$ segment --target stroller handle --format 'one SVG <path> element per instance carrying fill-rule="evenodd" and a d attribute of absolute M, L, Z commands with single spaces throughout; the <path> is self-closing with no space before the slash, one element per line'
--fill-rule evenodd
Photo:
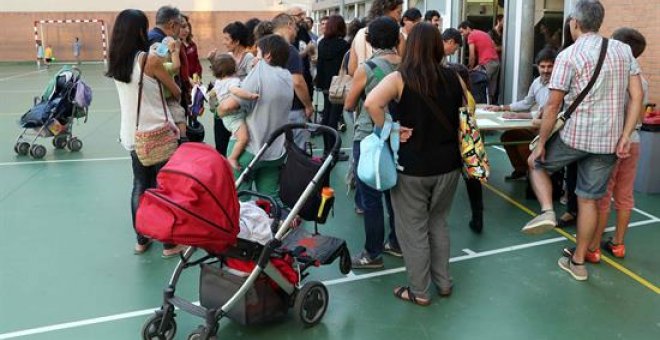
<path fill-rule="evenodd" d="M 337 130 L 331 128 L 323 125 L 308 123 L 289 123 L 291 124 L 286 124 L 281 127 L 273 132 L 267 142 L 267 145 L 271 145 L 280 135 L 292 132 L 294 130 L 304 129 L 309 130 L 317 130 L 326 135 L 331 135 L 334 139 L 334 144 L 331 150 L 332 154 L 336 156 L 339 153 L 341 145 L 341 138 Z"/>

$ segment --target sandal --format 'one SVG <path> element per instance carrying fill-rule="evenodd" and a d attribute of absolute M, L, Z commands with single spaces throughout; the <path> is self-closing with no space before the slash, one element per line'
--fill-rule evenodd
<path fill-rule="evenodd" d="M 395 297 L 399 298 L 399 299 L 413 303 L 417 305 L 424 306 L 429 306 L 431 303 L 431 301 L 427 299 L 422 299 L 415 296 L 410 289 L 410 287 L 402 286 L 404 287 L 399 287 L 395 288 L 394 293 Z M 405 292 L 406 296 L 403 296 Z"/>
<path fill-rule="evenodd" d="M 150 238 L 146 243 L 142 244 L 136 243 L 135 247 L 134 248 L 134 254 L 136 255 L 140 255 L 146 252 L 150 247 L 153 242 Z"/>
<path fill-rule="evenodd" d="M 566 212 L 559 218 L 557 226 L 560 228 L 564 228 L 575 225 L 577 221 L 577 217 L 576 214 L 570 212 Z"/>
<path fill-rule="evenodd" d="M 189 246 L 183 245 L 178 245 L 174 247 L 169 249 L 164 249 L 162 253 L 161 257 L 165 259 L 170 258 L 176 257 L 183 253 L 188 247 Z"/>

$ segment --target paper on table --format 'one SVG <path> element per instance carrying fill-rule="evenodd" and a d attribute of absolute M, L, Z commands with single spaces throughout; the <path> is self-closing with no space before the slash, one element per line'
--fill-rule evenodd
<path fill-rule="evenodd" d="M 497 113 L 498 112 L 490 111 L 489 111 L 483 108 L 477 108 L 475 111 L 476 114 L 479 115 L 496 115 Z"/>
<path fill-rule="evenodd" d="M 523 122 L 527 121 L 531 121 L 531 119 L 527 118 L 509 118 L 497 117 L 497 119 L 503 122 L 519 122 L 523 121 Z"/>
<path fill-rule="evenodd" d="M 490 119 L 486 119 L 478 118 L 477 120 L 477 124 L 479 128 L 492 128 L 497 127 L 500 125 Z"/>

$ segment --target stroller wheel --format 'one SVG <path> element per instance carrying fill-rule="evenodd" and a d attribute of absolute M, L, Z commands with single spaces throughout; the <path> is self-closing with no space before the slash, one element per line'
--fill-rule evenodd
<path fill-rule="evenodd" d="M 203 326 L 199 326 L 196 330 L 191 333 L 187 338 L 187 340 L 216 340 L 218 336 L 207 334 L 207 329 Z"/>
<path fill-rule="evenodd" d="M 40 159 L 44 157 L 47 152 L 46 148 L 43 145 L 35 144 L 30 147 L 29 152 L 30 156 L 36 159 Z"/>
<path fill-rule="evenodd" d="M 176 321 L 172 318 L 168 318 L 167 323 L 164 328 L 164 333 L 159 333 L 159 329 L 163 321 L 163 317 L 161 313 L 157 313 L 150 317 L 144 324 L 141 331 L 143 340 L 173 340 L 177 329 Z"/>
<path fill-rule="evenodd" d="M 76 152 L 82 149 L 83 145 L 82 141 L 75 137 L 74 137 L 70 139 L 67 144 L 68 149 L 73 152 Z"/>
<path fill-rule="evenodd" d="M 297 293 L 294 304 L 294 312 L 298 320 L 306 327 L 310 327 L 318 324 L 323 317 L 327 309 L 329 301 L 329 295 L 326 287 L 321 282 L 315 281 L 311 281 L 304 284 Z"/>
<path fill-rule="evenodd" d="M 63 134 L 64 135 L 59 135 L 54 137 L 52 141 L 53 145 L 56 149 L 64 149 L 67 145 L 67 136 Z"/>
<path fill-rule="evenodd" d="M 26 142 L 19 142 L 15 144 L 14 151 L 19 155 L 27 155 L 29 152 L 30 148 L 30 144 Z"/>

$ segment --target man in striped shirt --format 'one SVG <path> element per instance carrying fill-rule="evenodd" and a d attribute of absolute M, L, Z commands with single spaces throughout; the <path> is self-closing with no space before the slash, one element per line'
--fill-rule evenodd
<path fill-rule="evenodd" d="M 604 18 L 604 9 L 599 0 L 578 0 L 570 16 L 570 30 L 575 43 L 558 55 L 549 84 L 550 96 L 544 110 L 539 142 L 529 158 L 530 176 L 535 193 L 541 205 L 542 213 L 525 225 L 522 231 L 528 234 L 536 234 L 548 231 L 557 225 L 552 203 L 552 189 L 549 174 L 573 162 L 578 163 L 578 180 L 575 192 L 578 197 L 579 214 L 578 219 L 577 248 L 570 256 L 560 258 L 558 265 L 577 280 L 586 280 L 588 275 L 584 260 L 588 245 L 596 227 L 597 217 L 596 201 L 606 193 L 608 179 L 617 159 L 629 157 L 631 137 L 641 110 L 643 92 L 640 77 L 640 69 L 628 45 L 610 39 L 602 68 L 592 88 L 567 121 L 562 131 L 550 138 L 557 115 L 565 99 L 567 108 L 588 84 L 594 73 L 600 54 L 602 39 L 598 32 Z M 628 93 L 631 97 L 626 113 L 624 107 Z"/>

